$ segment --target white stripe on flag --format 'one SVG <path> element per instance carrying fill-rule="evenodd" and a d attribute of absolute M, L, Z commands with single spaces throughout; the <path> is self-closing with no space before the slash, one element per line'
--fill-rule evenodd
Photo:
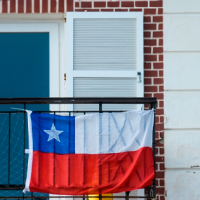
<path fill-rule="evenodd" d="M 75 153 L 99 154 L 100 153 L 116 153 L 130 151 L 135 151 L 143 147 L 152 147 L 152 135 L 154 116 L 154 112 L 151 110 L 147 111 L 133 111 L 118 113 L 111 113 L 91 114 L 79 116 L 75 117 Z"/>

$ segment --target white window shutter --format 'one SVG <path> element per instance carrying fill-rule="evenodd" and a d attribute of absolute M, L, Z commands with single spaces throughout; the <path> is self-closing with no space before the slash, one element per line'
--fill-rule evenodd
<path fill-rule="evenodd" d="M 66 32 L 67 46 L 66 58 L 67 70 L 66 93 L 67 97 L 143 97 L 144 90 L 143 75 L 143 16 L 142 12 L 132 13 L 80 13 L 72 12 L 74 13 L 67 13 L 67 28 Z M 103 105 L 103 110 L 120 110 L 141 109 L 141 105 L 132 105 L 128 104 L 124 105 Z M 71 110 L 94 110 L 98 109 L 98 105 L 76 105 L 74 107 L 70 106 L 66 109 Z M 137 76 L 139 71 L 141 73 L 141 77 Z"/>

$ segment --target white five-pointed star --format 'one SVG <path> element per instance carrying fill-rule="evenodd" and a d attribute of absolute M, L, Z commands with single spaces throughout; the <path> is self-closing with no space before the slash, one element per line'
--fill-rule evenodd
<path fill-rule="evenodd" d="M 59 135 L 59 134 L 63 132 L 63 131 L 56 130 L 55 126 L 56 125 L 52 124 L 51 130 L 43 130 L 48 134 L 49 134 L 48 142 L 49 141 L 53 139 L 55 139 L 60 142 Z"/>

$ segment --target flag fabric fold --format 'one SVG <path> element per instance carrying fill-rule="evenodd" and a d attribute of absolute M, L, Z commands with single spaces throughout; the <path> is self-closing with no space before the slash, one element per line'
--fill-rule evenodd
<path fill-rule="evenodd" d="M 151 185 L 154 177 L 154 165 L 152 149 L 152 135 L 154 119 L 154 113 L 152 109 L 148 111 L 132 111 L 117 113 L 106 113 L 90 114 L 78 116 L 63 116 L 27 111 L 28 115 L 29 149 L 29 157 L 26 183 L 24 191 L 38 192 L 55 194 L 70 195 L 79 195 L 96 194 L 115 193 L 143 188 Z"/>

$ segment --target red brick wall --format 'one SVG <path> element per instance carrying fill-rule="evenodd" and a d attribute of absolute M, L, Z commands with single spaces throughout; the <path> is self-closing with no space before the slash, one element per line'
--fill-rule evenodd
<path fill-rule="evenodd" d="M 93 0 L 88 1 L 80 0 L 75 0 L 75 6 L 74 11 L 79 12 L 87 10 L 87 12 L 104 12 L 108 11 L 115 12 L 132 12 L 143 11 L 144 15 L 144 76 L 145 92 L 144 97 L 157 97 L 158 102 L 157 106 L 156 115 L 156 173 L 157 195 L 157 200 L 164 200 L 165 187 L 164 174 L 165 170 L 164 165 L 164 147 L 163 143 L 164 131 L 164 89 L 163 66 L 163 4 L 162 0 L 141 0 L 127 1 L 123 0 L 119 1 L 111 1 L 109 0 L 105 1 Z"/>
<path fill-rule="evenodd" d="M 127 1 L 123 0 L 119 1 L 105 0 L 89 0 L 85 1 L 81 0 L 41 0 L 43 1 L 37 0 L 2 0 L 0 3 L 0 13 L 56 13 L 68 11 L 74 11 L 79 12 L 87 10 L 88 12 L 92 11 L 101 12 L 111 11 L 112 12 L 132 12 L 143 11 L 144 15 L 144 69 L 145 97 L 157 97 L 158 101 L 156 113 L 156 172 L 157 194 L 157 200 L 164 200 L 164 185 L 164 148 L 163 144 L 164 130 L 164 100 L 163 98 L 164 94 L 163 90 L 164 86 L 163 73 L 163 4 L 162 0 L 131 0 Z"/>
<path fill-rule="evenodd" d="M 73 11 L 73 8 L 74 0 L 31 0 L 3 0 L 1 1 L 0 2 L 0 13 L 62 13 L 66 11 Z"/>

